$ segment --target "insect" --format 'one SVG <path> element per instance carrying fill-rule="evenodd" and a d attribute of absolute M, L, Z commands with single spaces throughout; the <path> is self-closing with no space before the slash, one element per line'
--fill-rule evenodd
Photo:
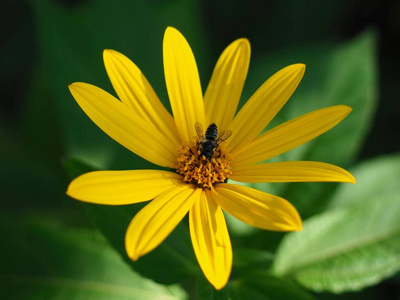
<path fill-rule="evenodd" d="M 196 122 L 195 127 L 196 132 L 199 138 L 199 147 L 201 144 L 201 155 L 204 155 L 209 162 L 214 155 L 215 151 L 219 145 L 231 136 L 232 132 L 229 130 L 223 130 L 218 136 L 218 131 L 217 124 L 213 123 L 209 125 L 206 131 L 205 138 L 203 134 L 203 129 L 202 125 L 198 122 Z"/>

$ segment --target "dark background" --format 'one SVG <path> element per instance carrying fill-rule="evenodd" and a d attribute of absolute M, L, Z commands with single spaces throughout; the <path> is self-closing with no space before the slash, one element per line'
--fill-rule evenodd
<path fill-rule="evenodd" d="M 400 1 L 359 0 L 349 1 L 341 0 L 333 1 L 227 1 L 215 1 L 209 0 L 199 2 L 198 16 L 206 30 L 206 34 L 210 39 L 210 49 L 213 56 L 209 61 L 214 62 L 223 48 L 236 38 L 244 36 L 250 40 L 252 45 L 252 58 L 262 55 L 265 51 L 270 52 L 324 42 L 338 43 L 349 40 L 367 29 L 375 30 L 378 43 L 377 47 L 379 78 L 379 97 L 377 113 L 359 157 L 358 161 L 384 154 L 393 153 L 400 151 L 400 87 Z M 35 89 L 35 81 L 43 79 L 37 71 L 40 67 L 42 58 L 39 54 L 40 45 L 37 36 L 33 1 L 8 1 L 2 4 L 1 15 L 1 48 L 0 63 L 1 69 L 0 94 L 0 135 L 2 175 L 16 180 L 7 180 L 7 185 L 1 188 L 11 195 L 14 189 L 24 190 L 21 186 L 27 184 L 40 187 L 40 194 L 26 189 L 26 199 L 22 201 L 14 200 L 6 202 L 2 212 L 31 209 L 41 210 L 44 194 L 48 199 L 66 189 L 68 181 L 60 165 L 64 154 L 63 139 L 60 135 L 59 124 L 52 103 L 53 99 L 46 86 Z M 367 293 L 373 294 L 382 299 L 399 299 L 400 293 L 395 281 L 388 280 L 377 286 L 367 289 Z M 32 118 L 29 112 L 40 109 L 30 100 L 33 95 L 48 104 L 43 116 L 47 120 L 43 124 Z M 65 197 L 61 202 L 50 204 L 46 202 L 50 210 L 55 206 L 63 206 L 74 211 L 73 223 L 86 222 L 84 217 L 80 216 L 75 204 Z M 59 1 L 53 1 L 63 6 L 66 11 L 77 9 L 87 1 Z M 153 1 L 162 5 L 180 1 Z M 37 173 L 46 174 L 45 179 Z M 211 70 L 212 66 L 206 66 L 205 69 Z M 349 299 L 354 299 L 352 293 Z"/>

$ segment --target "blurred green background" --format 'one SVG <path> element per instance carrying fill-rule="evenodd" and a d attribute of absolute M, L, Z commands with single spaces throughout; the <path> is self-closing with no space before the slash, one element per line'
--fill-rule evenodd
<path fill-rule="evenodd" d="M 399 212 L 400 144 L 399 130 L 400 104 L 400 1 L 314 1 L 185 1 L 181 0 L 123 1 L 90 1 L 32 0 L 4 2 L 1 12 L 2 31 L 1 40 L 0 171 L 2 215 L 0 229 L 2 233 L 0 287 L 4 299 L 183 299 L 187 297 L 201 299 L 391 299 L 400 299 L 400 229 L 394 212 Z M 285 234 L 260 232 L 229 219 L 234 252 L 234 266 L 231 284 L 216 294 L 205 280 L 195 260 L 185 221 L 158 249 L 133 264 L 124 253 L 123 238 L 130 219 L 143 206 L 105 207 L 79 203 L 64 195 L 70 179 L 86 171 L 96 169 L 140 169 L 157 167 L 133 154 L 109 138 L 84 115 L 68 91 L 68 84 L 78 81 L 94 84 L 115 95 L 102 63 L 102 50 L 108 48 L 124 53 L 139 66 L 165 105 L 169 106 L 163 75 L 162 56 L 162 39 L 166 26 L 174 26 L 184 34 L 195 54 L 204 92 L 218 56 L 229 43 L 240 37 L 248 37 L 252 47 L 252 58 L 241 105 L 270 75 L 289 64 L 301 62 L 307 65 L 305 77 L 293 97 L 273 122 L 272 126 L 307 112 L 331 105 L 344 104 L 354 107 L 351 115 L 335 129 L 313 142 L 282 155 L 279 160 L 322 160 L 354 171 L 358 183 L 355 187 L 333 184 L 255 184 L 251 186 L 285 197 L 296 206 L 304 220 L 313 217 L 308 228 L 313 232 L 313 222 L 326 219 L 343 224 L 359 216 L 360 220 L 373 210 L 371 235 L 377 248 L 353 247 L 343 256 L 333 254 L 331 262 L 308 266 L 324 273 L 353 261 L 360 262 L 362 271 L 357 276 L 341 273 L 348 281 L 332 277 L 322 283 L 295 262 L 297 256 L 306 254 L 290 252 L 292 235 L 280 243 Z M 338 236 L 337 244 L 350 245 L 367 226 L 361 221 L 352 227 L 355 236 L 346 236 L 347 231 L 326 232 L 327 236 Z M 355 213 L 346 217 L 348 203 L 356 206 Z M 321 239 L 312 249 L 322 249 L 328 242 Z M 388 232 L 391 240 L 381 238 Z M 338 210 L 343 216 L 333 216 Z"/>

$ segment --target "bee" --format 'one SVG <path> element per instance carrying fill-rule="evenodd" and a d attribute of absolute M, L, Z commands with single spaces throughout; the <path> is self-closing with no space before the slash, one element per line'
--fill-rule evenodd
<path fill-rule="evenodd" d="M 231 136 L 232 132 L 229 130 L 222 131 L 218 136 L 218 131 L 217 124 L 213 123 L 209 125 L 206 131 L 205 138 L 203 134 L 203 129 L 202 125 L 198 122 L 196 122 L 195 127 L 196 132 L 198 136 L 199 140 L 198 146 L 201 146 L 201 155 L 204 155 L 207 160 L 210 161 L 214 155 L 215 151 L 219 145 Z"/>

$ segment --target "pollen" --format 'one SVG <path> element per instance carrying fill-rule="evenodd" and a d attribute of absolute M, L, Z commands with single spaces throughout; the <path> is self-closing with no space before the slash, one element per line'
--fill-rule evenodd
<path fill-rule="evenodd" d="M 230 161 L 232 161 L 232 156 L 229 152 L 227 147 L 222 144 L 218 146 L 214 153 L 213 157 L 208 161 L 205 156 L 201 154 L 199 147 L 198 141 L 193 141 L 179 147 L 177 162 L 178 162 L 177 173 L 182 174 L 184 182 L 195 184 L 200 188 L 206 188 L 210 189 L 214 184 L 226 181 L 232 173 L 230 169 Z"/>

